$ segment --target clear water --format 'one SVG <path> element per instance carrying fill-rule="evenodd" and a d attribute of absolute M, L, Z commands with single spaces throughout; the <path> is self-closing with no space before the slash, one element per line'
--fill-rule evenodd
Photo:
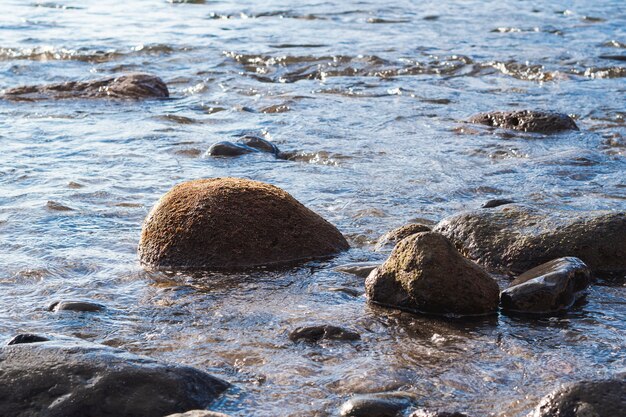
<path fill-rule="evenodd" d="M 333 267 L 346 262 L 383 260 L 386 254 L 372 252 L 374 240 L 388 230 L 416 218 L 434 221 L 500 196 L 553 209 L 626 209 L 626 81 L 626 3 L 620 0 L 580 1 L 398 1 L 387 7 L 379 1 L 282 2 L 278 1 L 199 1 L 177 4 L 159 0 L 31 2 L 0 0 L 0 87 L 89 79 L 135 70 L 160 75 L 170 87 L 172 100 L 139 102 L 76 101 L 0 102 L 0 338 L 26 331 L 63 333 L 208 370 L 236 385 L 214 408 L 238 416 L 331 416 L 350 394 L 399 390 L 416 393 L 422 406 L 459 409 L 475 415 L 522 416 L 560 382 L 610 375 L 626 369 L 626 311 L 624 279 L 594 285 L 585 302 L 561 317 L 531 320 L 501 316 L 477 322 L 447 322 L 369 306 L 364 297 L 333 290 L 342 286 L 363 291 L 363 279 L 333 271 Z M 339 227 L 354 248 L 336 259 L 286 271 L 198 277 L 143 272 L 137 263 L 136 248 L 143 218 L 159 196 L 181 180 L 222 176 L 245 177 L 277 184 Z M 546 137 L 490 131 L 460 122 L 478 111 L 518 108 L 557 110 L 574 116 L 582 131 Z M 213 159 L 202 156 L 212 143 L 244 133 L 263 134 L 285 151 L 299 151 L 299 161 L 281 161 L 261 154 L 232 159 Z M 286 334 L 300 325 L 330 323 L 357 329 L 362 335 L 361 342 L 295 345 Z M 52 314 L 45 309 L 57 299 L 91 299 L 109 306 L 100 314 Z"/>

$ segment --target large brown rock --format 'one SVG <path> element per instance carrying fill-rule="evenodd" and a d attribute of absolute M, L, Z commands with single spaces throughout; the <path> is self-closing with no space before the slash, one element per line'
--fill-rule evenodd
<path fill-rule="evenodd" d="M 190 181 L 175 186 L 158 201 L 145 220 L 139 245 L 139 256 L 142 263 L 150 267 L 176 269 L 227 269 L 279 265 L 331 256 L 349 248 L 347 241 L 335 227 L 296 200 L 285 191 L 272 185 L 246 179 L 228 178 L 217 178 Z"/>
<path fill-rule="evenodd" d="M 557 258 L 572 256 L 579 258 L 596 273 L 618 273 L 626 270 L 626 212 L 594 211 L 589 212 L 569 211 L 548 211 L 517 204 L 511 204 L 492 209 L 471 211 L 458 214 L 440 222 L 434 229 L 448 237 L 465 256 L 488 267 L 505 272 L 520 273 Z"/>
<path fill-rule="evenodd" d="M 471 117 L 468 122 L 500 128 L 547 134 L 567 130 L 579 130 L 576 124 L 568 115 L 554 112 L 549 112 L 525 110 L 513 111 L 481 113 Z"/>
<path fill-rule="evenodd" d="M 54 84 L 27 86 L 23 86 L 5 90 L 0 98 L 12 100 L 25 100 L 70 99 L 99 99 L 103 98 L 136 100 L 141 99 L 164 98 L 169 97 L 169 92 L 165 83 L 158 77 L 150 74 L 138 73 L 132 73 L 115 77 L 110 77 L 87 81 L 74 81 Z"/>
<path fill-rule="evenodd" d="M 591 282 L 590 270 L 580 259 L 573 257 L 566 257 L 554 260 L 536 267 L 522 274 L 515 279 L 508 288 L 501 293 L 501 305 L 504 310 L 515 312 L 539 314 L 556 312 L 569 308 L 580 297 Z"/>
<path fill-rule="evenodd" d="M 370 274 L 366 281 L 366 290 L 369 300 L 379 304 L 416 312 L 449 315 L 480 315 L 493 313 L 498 309 L 499 288 L 496 282 L 479 266 L 464 258 L 443 235 L 433 232 L 425 232 L 409 236 L 398 243 L 385 263 Z"/>
<path fill-rule="evenodd" d="M 626 379 L 622 377 L 608 380 L 582 381 L 562 387 L 543 398 L 535 410 L 528 417 L 611 417 L 624 416 L 626 409 Z"/>
<path fill-rule="evenodd" d="M 227 388 L 229 384 L 195 368 L 160 362 L 148 357 L 135 355 L 125 351 L 72 338 L 29 335 L 20 335 L 0 349 L 0 416 L 25 417 L 45 416 L 50 417 L 82 417 L 87 416 L 110 417 L 152 417 L 205 408 Z"/>

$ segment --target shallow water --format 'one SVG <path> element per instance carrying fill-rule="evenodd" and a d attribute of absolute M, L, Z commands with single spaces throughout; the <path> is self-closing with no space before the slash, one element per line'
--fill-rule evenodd
<path fill-rule="evenodd" d="M 171 100 L 142 102 L 76 101 L 0 102 L 0 326 L 0 339 L 25 331 L 72 335 L 208 370 L 236 385 L 214 408 L 238 416 L 331 416 L 352 393 L 404 390 L 418 395 L 420 405 L 464 410 L 473 415 L 521 416 L 558 383 L 626 371 L 626 309 L 623 279 L 597 284 L 585 301 L 563 316 L 536 320 L 503 316 L 472 322 L 452 322 L 406 314 L 368 305 L 363 297 L 336 290 L 337 286 L 363 291 L 363 279 L 333 271 L 333 267 L 347 262 L 383 260 L 386 254 L 373 252 L 373 242 L 387 230 L 418 218 L 435 222 L 462 209 L 475 208 L 491 198 L 509 198 L 549 208 L 625 210 L 626 206 L 626 65 L 626 4 L 622 0 L 533 2 L 525 1 L 468 1 L 422 2 L 401 0 L 388 7 L 374 1 L 281 2 L 277 1 L 210 2 L 123 1 L 118 0 L 37 2 L 0 0 L 0 89 L 23 85 L 88 79 L 135 70 L 159 74 L 170 87 Z M 137 263 L 136 248 L 143 218 L 159 196 L 181 180 L 222 176 L 245 177 L 277 184 L 340 228 L 354 248 L 336 259 L 289 270 L 199 277 L 144 272 Z M 478 111 L 518 108 L 557 110 L 574 116 L 581 130 L 549 136 L 495 131 L 460 122 Z M 202 156 L 212 143 L 247 133 L 260 134 L 300 156 L 291 162 L 256 154 L 234 159 L 213 159 Z M 363 339 L 357 343 L 292 344 L 286 334 L 298 326 L 327 322 L 359 330 Z M 101 314 L 50 313 L 45 308 L 57 299 L 93 299 L 108 306 Z"/>

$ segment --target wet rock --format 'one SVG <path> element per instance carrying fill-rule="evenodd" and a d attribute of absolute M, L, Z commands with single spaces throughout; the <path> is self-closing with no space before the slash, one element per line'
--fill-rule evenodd
<path fill-rule="evenodd" d="M 7 344 L 8 345 L 26 344 L 31 343 L 42 342 L 50 340 L 46 337 L 38 335 L 32 334 L 19 334 L 12 338 Z"/>
<path fill-rule="evenodd" d="M 489 210 L 478 210 L 460 213 L 442 221 L 433 229 L 448 237 L 465 256 L 488 267 L 505 272 L 520 273 L 557 258 L 572 256 L 579 258 L 596 273 L 617 273 L 626 270 L 626 212 L 594 211 L 589 212 L 571 211 L 555 211 L 551 212 L 519 204 L 512 204 Z"/>
<path fill-rule="evenodd" d="M 543 398 L 538 406 L 528 417 L 610 417 L 623 416 L 626 409 L 626 378 L 617 378 L 609 380 L 583 381 L 562 387 Z"/>
<path fill-rule="evenodd" d="M 436 411 L 432 410 L 419 409 L 413 412 L 409 417 L 468 417 L 467 415 L 459 412 Z"/>
<path fill-rule="evenodd" d="M 115 77 L 111 77 L 88 81 L 76 81 L 53 84 L 18 87 L 6 90 L 0 98 L 16 100 L 76 99 L 98 99 L 102 98 L 119 99 L 152 99 L 169 97 L 169 92 L 165 83 L 158 77 L 150 74 L 138 73 L 133 73 Z"/>
<path fill-rule="evenodd" d="M 318 325 L 316 326 L 300 327 L 291 332 L 289 336 L 290 340 L 294 342 L 303 341 L 315 343 L 324 340 L 333 340 L 350 341 L 359 340 L 360 336 L 357 332 L 337 326 L 329 325 Z"/>
<path fill-rule="evenodd" d="M 262 138 L 254 136 L 244 136 L 235 143 L 227 141 L 219 142 L 211 146 L 207 152 L 207 155 L 212 156 L 220 156 L 227 157 L 240 156 L 246 154 L 257 152 L 269 153 L 278 156 L 280 152 L 276 146 L 270 142 Z"/>
<path fill-rule="evenodd" d="M 139 256 L 143 265 L 155 268 L 184 269 L 235 269 L 262 266 L 278 266 L 309 260 L 329 257 L 349 248 L 347 241 L 336 228 L 281 189 L 272 185 L 246 179 L 228 178 L 216 178 L 190 181 L 175 186 L 158 201 L 145 220 L 139 245 Z"/>
<path fill-rule="evenodd" d="M 355 396 L 343 404 L 340 409 L 340 415 L 344 417 L 396 417 L 402 415 L 403 411 L 412 406 L 415 402 L 415 397 L 408 393 L 397 392 L 393 393 L 384 393 Z"/>
<path fill-rule="evenodd" d="M 380 265 L 378 262 L 359 262 L 355 263 L 351 263 L 338 266 L 333 270 L 340 272 L 355 275 L 362 278 L 366 278 L 371 272 L 373 270 Z"/>
<path fill-rule="evenodd" d="M 49 210 L 56 211 L 74 211 L 74 209 L 57 202 L 53 201 L 48 201 L 46 205 L 46 206 Z"/>
<path fill-rule="evenodd" d="M 439 233 L 425 232 L 409 236 L 398 243 L 385 263 L 371 273 L 366 280 L 366 294 L 371 302 L 414 312 L 459 316 L 488 314 L 496 312 L 498 306 L 499 290 L 497 282 L 477 265 L 461 256 L 449 240 Z"/>
<path fill-rule="evenodd" d="M 481 208 L 493 208 L 498 207 L 503 205 L 515 203 L 515 201 L 508 199 L 491 199 L 493 200 L 489 200 L 482 205 Z"/>
<path fill-rule="evenodd" d="M 54 302 L 48 307 L 48 311 L 58 312 L 61 311 L 88 312 L 98 312 L 104 310 L 105 308 L 103 305 L 96 303 L 85 301 L 78 301 L 68 300 L 66 301 L 58 301 Z"/>
<path fill-rule="evenodd" d="M 184 413 L 181 413 L 171 414 L 165 417 L 230 417 L 227 415 L 222 413 L 204 410 L 192 410 Z"/>
<path fill-rule="evenodd" d="M 76 339 L 60 337 L 53 340 L 5 346 L 0 349 L 0 362 L 2 366 L 0 374 L 0 415 L 11 416 L 81 417 L 85 416 L 114 417 L 155 417 L 188 410 L 205 408 L 229 385 L 225 382 L 191 367 L 162 363 L 147 357 L 135 355 L 121 350 Z"/>
<path fill-rule="evenodd" d="M 470 123 L 482 124 L 494 127 L 531 132 L 548 134 L 568 130 L 579 130 L 576 124 L 568 115 L 554 112 L 549 112 L 525 110 L 520 111 L 498 112 L 481 113 L 474 116 L 469 119 Z"/>
<path fill-rule="evenodd" d="M 525 313 L 551 313 L 570 308 L 592 281 L 589 269 L 580 259 L 573 257 L 566 257 L 551 261 L 536 267 L 522 274 L 513 281 L 509 287 L 501 293 L 501 305 L 504 310 Z"/>
<path fill-rule="evenodd" d="M 429 226 L 419 223 L 411 223 L 392 230 L 388 232 L 379 238 L 375 247 L 376 252 L 386 248 L 395 246 L 396 243 L 405 238 L 413 234 L 423 232 L 431 231 L 431 228 Z"/>

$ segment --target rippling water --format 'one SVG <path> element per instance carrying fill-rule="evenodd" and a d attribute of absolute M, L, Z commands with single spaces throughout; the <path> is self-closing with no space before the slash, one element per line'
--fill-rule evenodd
<path fill-rule="evenodd" d="M 376 1 L 283 2 L 250 0 L 241 2 L 134 0 L 31 2 L 0 0 L 0 90 L 20 85 L 82 80 L 133 71 L 157 73 L 169 84 L 172 100 L 139 102 L 78 101 L 0 102 L 0 338 L 24 331 L 63 333 L 206 369 L 237 385 L 215 408 L 237 416 L 321 416 L 335 413 L 339 404 L 353 393 L 405 390 L 417 394 L 422 405 L 454 408 L 478 415 L 521 416 L 559 382 L 610 375 L 626 368 L 626 309 L 623 278 L 594 286 L 586 300 L 564 316 L 535 320 L 500 317 L 474 322 L 447 322 L 374 307 L 338 287 L 363 291 L 363 279 L 333 271 L 332 267 L 346 262 L 383 260 L 386 254 L 372 252 L 374 240 L 385 231 L 414 219 L 433 221 L 500 196 L 549 208 L 626 209 L 626 63 L 626 3 L 620 0 L 582 1 L 464 1 L 426 2 L 400 0 L 387 7 Z M 334 260 L 285 271 L 198 277 L 143 272 L 137 262 L 136 247 L 143 218 L 159 196 L 181 180 L 221 176 L 246 177 L 276 184 L 338 226 L 349 238 L 354 249 Z M 460 122 L 478 111 L 518 108 L 557 110 L 574 116 L 582 131 L 549 136 L 486 130 Z M 257 154 L 236 159 L 213 159 L 203 156 L 211 144 L 246 133 L 260 134 L 299 156 L 292 162 Z M 350 344 L 294 345 L 286 334 L 300 325 L 326 322 L 350 327 L 362 332 L 362 341 Z M 103 314 L 52 314 L 45 309 L 54 299 L 93 299 L 109 306 Z"/>

